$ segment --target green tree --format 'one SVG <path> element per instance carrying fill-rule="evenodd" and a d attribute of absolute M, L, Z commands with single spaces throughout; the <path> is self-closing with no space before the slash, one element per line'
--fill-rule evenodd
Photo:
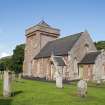
<path fill-rule="evenodd" d="M 13 50 L 12 63 L 12 67 L 16 74 L 17 73 L 21 73 L 22 71 L 24 58 L 24 54 L 25 44 L 20 44 L 22 45 L 17 45 L 15 49 Z"/>
<path fill-rule="evenodd" d="M 6 56 L 8 57 L 4 57 L 0 59 L 0 71 L 8 70 L 12 70 L 12 56 Z"/>
<path fill-rule="evenodd" d="M 99 42 L 95 42 L 95 45 L 98 50 L 105 49 L 105 41 L 97 41 Z"/>

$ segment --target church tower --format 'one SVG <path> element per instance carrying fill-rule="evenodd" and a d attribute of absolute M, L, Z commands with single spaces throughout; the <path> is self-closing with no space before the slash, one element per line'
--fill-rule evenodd
<path fill-rule="evenodd" d="M 40 50 L 44 47 L 47 42 L 54 40 L 60 36 L 60 30 L 55 28 L 53 28 L 44 21 L 42 20 L 40 23 L 34 26 L 27 29 L 26 30 L 25 34 L 26 36 L 26 41 L 25 54 L 23 68 L 23 75 L 25 76 L 29 76 L 33 75 L 31 74 L 32 66 L 33 59 L 35 56 L 36 55 L 40 52 Z"/>

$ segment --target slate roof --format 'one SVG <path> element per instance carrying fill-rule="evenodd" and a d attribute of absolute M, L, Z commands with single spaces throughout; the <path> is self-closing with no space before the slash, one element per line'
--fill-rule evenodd
<path fill-rule="evenodd" d="M 85 55 L 85 57 L 78 63 L 81 64 L 94 64 L 97 57 L 101 52 L 97 51 L 98 52 L 91 52 Z"/>
<path fill-rule="evenodd" d="M 65 63 L 62 57 L 58 56 L 54 56 L 53 58 L 55 62 L 56 62 L 58 66 L 65 66 Z"/>
<path fill-rule="evenodd" d="M 35 59 L 42 58 L 46 58 L 51 56 L 51 55 L 53 51 L 54 55 L 59 56 L 63 55 L 67 55 L 68 54 L 68 50 L 69 52 L 73 46 L 79 38 L 83 32 L 82 32 L 72 35 L 62 38 L 57 39 L 53 41 L 48 42 L 41 50 L 38 54 L 38 55 L 35 56 Z"/>

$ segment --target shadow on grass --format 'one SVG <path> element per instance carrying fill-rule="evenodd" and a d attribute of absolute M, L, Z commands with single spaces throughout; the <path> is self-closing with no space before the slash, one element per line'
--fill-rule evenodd
<path fill-rule="evenodd" d="M 12 92 L 11 95 L 12 97 L 17 95 L 23 93 L 23 91 L 14 91 L 16 92 Z"/>
<path fill-rule="evenodd" d="M 96 96 L 93 96 L 89 94 L 88 93 L 85 97 L 81 97 L 76 94 L 78 93 L 73 93 L 70 95 L 74 98 L 76 98 L 75 102 L 90 102 L 98 100 L 99 100 L 101 99 Z"/>
<path fill-rule="evenodd" d="M 11 103 L 12 99 L 0 99 L 0 105 L 11 105 Z"/>
<path fill-rule="evenodd" d="M 24 83 L 24 82 L 20 80 L 16 80 L 17 83 Z"/>

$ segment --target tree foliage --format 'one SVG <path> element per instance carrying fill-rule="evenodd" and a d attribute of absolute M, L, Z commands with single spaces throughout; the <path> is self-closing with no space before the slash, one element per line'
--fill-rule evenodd
<path fill-rule="evenodd" d="M 100 42 L 95 42 L 95 45 L 98 50 L 105 49 L 105 41 L 98 41 Z"/>
<path fill-rule="evenodd" d="M 2 57 L 4 58 L 0 59 L 0 71 L 9 70 L 13 70 L 11 69 L 12 67 L 12 56 L 8 56 L 6 57 Z"/>
<path fill-rule="evenodd" d="M 17 45 L 15 49 L 13 50 L 12 63 L 13 67 L 12 65 L 14 71 L 17 73 L 23 72 L 22 71 L 24 58 L 24 54 L 25 44 L 20 44 L 22 45 Z"/>
<path fill-rule="evenodd" d="M 16 72 L 14 73 L 18 73 L 22 72 L 22 69 L 24 57 L 24 52 L 25 44 L 20 44 L 22 45 L 17 45 L 15 49 L 13 51 L 13 55 L 8 57 L 3 57 L 5 58 L 0 59 L 0 71 L 1 71 L 8 70 L 6 69 Z"/>

